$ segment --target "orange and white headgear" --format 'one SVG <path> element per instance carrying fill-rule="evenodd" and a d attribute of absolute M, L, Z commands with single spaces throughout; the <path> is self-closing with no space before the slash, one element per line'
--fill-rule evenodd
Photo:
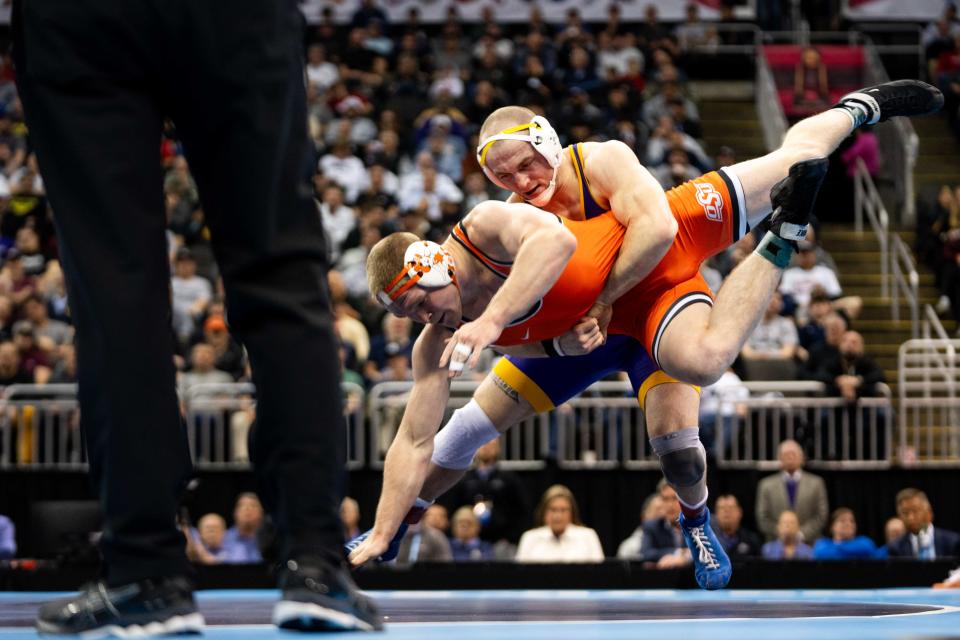
<path fill-rule="evenodd" d="M 556 187 L 556 175 L 562 159 L 563 147 L 556 132 L 547 119 L 542 116 L 537 115 L 528 123 L 507 128 L 487 138 L 480 143 L 477 149 L 477 160 L 482 169 L 492 178 L 485 165 L 486 156 L 493 143 L 500 140 L 515 140 L 529 142 L 547 161 L 553 170 L 553 176 L 547 188 L 533 200 L 527 200 L 531 205 L 540 207 L 545 206 L 550 200 Z"/>
<path fill-rule="evenodd" d="M 382 290 L 376 293 L 378 301 L 388 308 L 402 295 L 412 287 L 418 285 L 429 289 L 440 288 L 452 283 L 458 286 L 453 259 L 449 252 L 440 245 L 431 241 L 416 241 L 407 248 L 404 255 L 404 264 L 397 276 Z M 410 279 L 404 282 L 405 277 Z"/>

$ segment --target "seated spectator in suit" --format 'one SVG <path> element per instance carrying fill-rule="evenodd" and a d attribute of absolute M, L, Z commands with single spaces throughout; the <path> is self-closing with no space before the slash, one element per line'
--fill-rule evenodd
<path fill-rule="evenodd" d="M 346 495 L 341 503 L 340 510 L 340 515 L 341 521 L 344 531 L 344 536 L 345 540 L 351 540 L 361 533 L 359 526 L 360 516 L 359 505 L 356 500 Z"/>
<path fill-rule="evenodd" d="M 449 541 L 444 534 L 421 521 L 420 523 L 410 526 L 401 542 L 396 562 L 397 566 L 406 566 L 421 562 L 450 562 L 453 558 Z"/>
<path fill-rule="evenodd" d="M 671 568 L 689 564 L 692 560 L 681 533 L 678 520 L 680 512 L 679 500 L 673 487 L 667 484 L 665 479 L 661 479 L 657 486 L 663 507 L 663 515 L 659 519 L 643 524 L 643 543 L 641 547 L 641 559 L 645 562 L 655 562 L 658 568 Z"/>
<path fill-rule="evenodd" d="M 17 549 L 14 523 L 6 516 L 0 515 L 0 559 L 6 559 L 13 558 L 16 554 Z"/>
<path fill-rule="evenodd" d="M 258 544 L 258 535 L 264 519 L 264 511 L 259 499 L 255 493 L 245 492 L 239 495 L 236 501 L 233 515 L 234 525 L 224 535 L 222 544 L 227 553 L 225 562 L 236 563 L 254 563 L 263 561 Z"/>
<path fill-rule="evenodd" d="M 777 523 L 777 538 L 764 544 L 762 548 L 762 558 L 769 560 L 812 560 L 812 548 L 802 541 L 799 520 L 793 511 L 786 510 L 780 513 Z"/>
<path fill-rule="evenodd" d="M 449 501 L 445 501 L 448 507 L 464 505 L 471 506 L 478 517 L 481 525 L 480 538 L 494 545 L 498 553 L 498 558 L 513 557 L 521 535 L 530 525 L 530 501 L 527 488 L 515 473 L 503 469 L 499 462 L 501 447 L 500 439 L 495 439 L 480 447 L 475 454 L 473 467 L 449 494 Z"/>
<path fill-rule="evenodd" d="M 465 561 L 483 561 L 495 559 L 493 547 L 490 543 L 480 539 L 479 534 L 481 529 L 479 520 L 471 507 L 463 505 L 454 514 L 452 520 L 452 527 L 453 537 L 450 544 L 454 561 L 460 562 Z"/>
<path fill-rule="evenodd" d="M 914 488 L 900 490 L 896 497 L 897 514 L 906 526 L 907 534 L 892 543 L 888 544 L 889 557 L 909 557 L 925 560 L 931 560 L 939 558 L 960 556 L 960 534 L 949 530 L 934 527 L 933 522 L 934 514 L 926 493 Z"/>
<path fill-rule="evenodd" d="M 871 539 L 862 535 L 857 536 L 857 525 L 853 511 L 849 508 L 841 507 L 832 512 L 829 525 L 830 536 L 818 539 L 813 548 L 813 558 L 819 560 L 871 559 L 876 557 L 877 547 Z"/>
<path fill-rule="evenodd" d="M 762 534 L 769 540 L 777 538 L 777 524 L 780 514 L 787 510 L 793 511 L 799 520 L 802 539 L 812 541 L 819 537 L 827 520 L 828 510 L 828 502 L 825 484 L 822 478 L 807 471 L 803 470 L 804 454 L 799 444 L 793 440 L 784 440 L 779 448 L 780 473 L 765 477 L 758 485 L 756 504 L 756 520 Z"/>
<path fill-rule="evenodd" d="M 643 528 L 646 523 L 661 519 L 663 515 L 663 502 L 659 494 L 655 492 L 647 497 L 644 501 L 641 513 L 641 520 L 640 524 L 629 537 L 622 541 L 618 548 L 617 558 L 625 560 L 640 560 L 644 536 Z"/>
<path fill-rule="evenodd" d="M 561 563 L 590 562 L 603 562 L 604 553 L 596 531 L 583 525 L 580 519 L 577 503 L 571 491 L 563 485 L 552 485 L 543 495 L 537 508 L 535 520 L 540 526 L 524 532 L 520 539 L 516 556 L 516 562 L 552 562 Z"/>
<path fill-rule="evenodd" d="M 741 526 L 743 513 L 742 509 L 736 497 L 731 494 L 717 496 L 715 504 L 711 523 L 724 549 L 731 559 L 759 556 L 762 544 L 760 537 L 752 531 Z"/>
<path fill-rule="evenodd" d="M 425 524 L 438 531 L 446 536 L 450 529 L 450 522 L 447 508 L 441 504 L 432 504 L 427 509 L 422 519 Z"/>

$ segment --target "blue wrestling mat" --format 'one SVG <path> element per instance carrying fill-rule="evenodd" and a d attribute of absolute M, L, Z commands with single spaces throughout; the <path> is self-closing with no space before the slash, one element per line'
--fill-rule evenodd
<path fill-rule="evenodd" d="M 371 591 L 384 613 L 388 627 L 384 636 L 395 639 L 424 640 L 480 640 L 502 635 L 532 640 L 596 640 L 681 637 L 685 640 L 784 640 L 844 638 L 929 640 L 960 637 L 960 590 L 887 589 L 877 590 L 735 590 L 716 592 L 676 590 L 617 591 Z M 206 637 L 240 639 L 292 637 L 266 624 L 277 592 L 257 590 L 200 591 L 198 601 L 208 624 Z M 38 637 L 31 627 L 38 604 L 59 594 L 47 593 L 0 593 L 0 640 Z"/>

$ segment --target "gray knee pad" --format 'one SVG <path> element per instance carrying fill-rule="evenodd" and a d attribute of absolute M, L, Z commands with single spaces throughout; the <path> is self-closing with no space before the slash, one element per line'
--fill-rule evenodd
<path fill-rule="evenodd" d="M 699 430 L 695 426 L 662 436 L 652 438 L 650 442 L 654 453 L 658 456 L 663 473 L 668 482 L 676 487 L 690 487 L 698 484 L 703 480 L 706 469 L 706 457 L 705 450 L 699 439 Z"/>
<path fill-rule="evenodd" d="M 684 449 L 670 452 L 660 457 L 660 465 L 666 479 L 672 484 L 679 487 L 689 487 L 698 484 L 704 476 L 706 468 L 706 460 L 704 450 L 701 444 L 699 447 Z"/>

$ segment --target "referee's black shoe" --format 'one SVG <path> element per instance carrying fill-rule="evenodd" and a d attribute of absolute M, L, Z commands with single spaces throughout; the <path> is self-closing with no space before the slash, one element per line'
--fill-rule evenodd
<path fill-rule="evenodd" d="M 299 561 L 289 560 L 283 568 L 279 584 L 282 591 L 282 599 L 274 606 L 272 621 L 278 628 L 306 632 L 351 631 L 379 631 L 383 629 L 382 618 L 373 601 L 358 590 L 345 566 L 334 566 L 322 561 Z"/>
<path fill-rule="evenodd" d="M 41 634 L 66 635 L 81 635 L 85 638 L 118 637 L 147 637 L 165 635 L 182 635 L 203 633 L 204 618 L 197 609 L 191 584 L 184 576 L 145 580 L 109 588 L 104 581 L 86 584 L 78 595 L 50 602 L 41 607 L 36 623 L 37 631 Z"/>

